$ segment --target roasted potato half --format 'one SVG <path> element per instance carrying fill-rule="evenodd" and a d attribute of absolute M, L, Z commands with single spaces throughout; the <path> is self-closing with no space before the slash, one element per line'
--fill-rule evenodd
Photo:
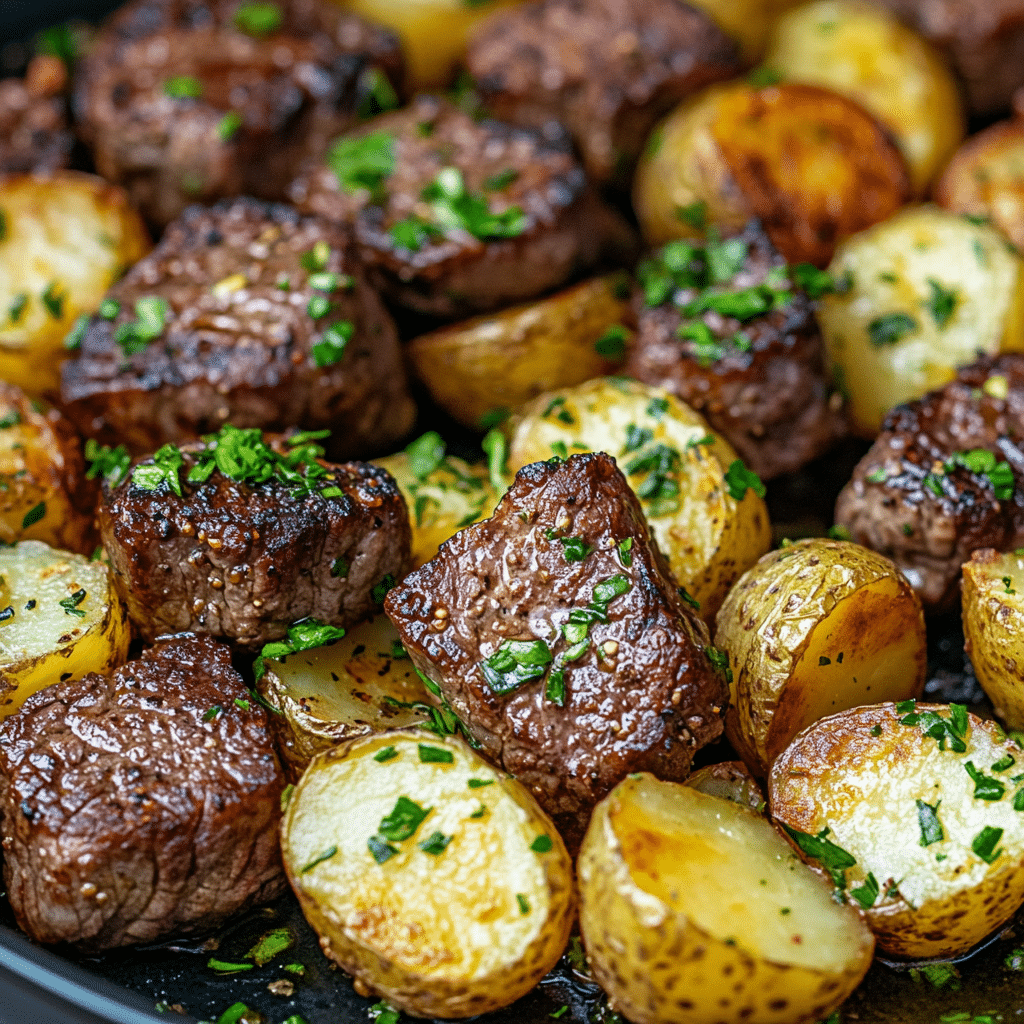
<path fill-rule="evenodd" d="M 66 353 L 64 342 L 80 314 L 95 312 L 109 286 L 151 247 L 142 218 L 128 204 L 124 191 L 92 175 L 64 171 L 48 176 L 16 175 L 0 180 L 0 377 L 34 395 L 59 392 L 59 366 Z"/>
<path fill-rule="evenodd" d="M 1024 112 L 1015 119 L 995 124 L 974 135 L 956 152 L 935 188 L 935 200 L 945 209 L 977 218 L 988 218 L 1019 250 L 1024 250 Z"/>
<path fill-rule="evenodd" d="M 0 548 L 0 718 L 15 712 L 30 695 L 45 687 L 93 672 L 107 672 L 125 661 L 131 636 L 126 608 L 115 590 L 107 566 L 66 551 L 57 550 L 39 541 L 27 540 L 10 547 Z"/>
<path fill-rule="evenodd" d="M 876 119 L 856 102 L 817 86 L 784 83 L 759 89 L 742 83 L 713 88 L 684 103 L 655 131 L 638 168 L 634 186 L 634 206 L 646 239 L 656 246 L 674 238 L 697 237 L 703 219 L 727 232 L 737 231 L 753 216 L 761 220 L 774 245 L 791 264 L 810 262 L 822 268 L 829 263 L 840 240 L 889 217 L 912 196 L 905 158 Z"/>
<path fill-rule="evenodd" d="M 1024 730 L 1024 557 L 1024 553 L 999 553 L 989 548 L 973 552 L 970 562 L 963 564 L 962 615 L 966 647 L 979 682 L 993 704 L 997 714 L 1006 726 L 1013 730 Z"/>
<path fill-rule="evenodd" d="M 0 383 L 0 542 L 10 544 L 23 539 L 41 540 L 54 547 L 85 554 L 93 551 L 98 540 L 93 517 L 99 486 L 89 480 L 78 435 L 60 413 L 29 400 L 20 389 Z"/>
<path fill-rule="evenodd" d="M 397 482 L 408 507 L 412 529 L 412 568 L 417 568 L 433 557 L 441 544 L 455 534 L 458 530 L 490 515 L 499 498 L 491 485 L 486 467 L 471 465 L 456 457 L 447 455 L 445 443 L 436 432 L 431 431 L 421 436 L 403 452 L 373 460 L 376 464 L 387 470 Z"/>
<path fill-rule="evenodd" d="M 822 719 L 803 732 L 774 763 L 769 784 L 771 815 L 784 826 L 805 859 L 827 872 L 839 890 L 864 909 L 881 951 L 905 959 L 946 958 L 963 953 L 1007 921 L 1024 901 L 1024 823 L 1021 768 L 1024 753 L 995 723 L 978 718 L 959 705 L 934 705 L 911 701 L 856 708 Z"/>
<path fill-rule="evenodd" d="M 871 963 L 874 940 L 857 911 L 833 902 L 829 887 L 804 866 L 766 817 L 735 803 L 641 773 L 624 780 L 596 809 L 579 857 L 580 923 L 591 969 L 617 1009 L 636 1024 L 796 1024 L 821 1021 L 851 993 Z"/>
<path fill-rule="evenodd" d="M 759 785 L 742 761 L 733 761 L 704 766 L 696 770 L 685 780 L 684 784 L 710 796 L 726 799 L 761 812 L 766 807 L 766 800 Z"/>
<path fill-rule="evenodd" d="M 837 386 L 843 391 L 854 430 L 867 438 L 876 435 L 888 410 L 952 380 L 957 367 L 972 362 L 979 355 L 1024 348 L 1024 262 L 1008 248 L 998 230 L 927 204 L 912 208 L 848 240 L 838 251 L 829 272 L 851 286 L 845 292 L 824 296 L 818 316 Z"/>
<path fill-rule="evenodd" d="M 589 280 L 549 297 L 431 332 L 413 340 L 406 350 L 414 370 L 439 405 L 461 423 L 476 429 L 489 411 L 514 408 L 553 388 L 572 386 L 614 370 L 624 357 L 627 343 L 632 336 L 630 304 L 631 282 L 625 273 Z"/>
<path fill-rule="evenodd" d="M 769 553 L 747 572 L 730 591 L 719 612 L 714 644 L 728 654 L 733 679 L 725 732 L 753 772 L 761 777 L 798 732 L 824 716 L 862 704 L 918 697 L 924 689 L 927 660 L 925 625 L 921 603 L 909 582 L 889 560 L 866 548 L 842 540 L 808 539 Z"/>
<path fill-rule="evenodd" d="M 575 912 L 572 863 L 558 834 L 530 793 L 510 776 L 491 768 L 461 740 L 420 730 L 403 730 L 344 743 L 316 757 L 294 790 L 282 824 L 282 849 L 287 873 L 309 923 L 319 932 L 324 952 L 360 982 L 402 1010 L 417 1016 L 463 1018 L 507 1006 L 530 990 L 557 962 L 567 943 Z"/>
<path fill-rule="evenodd" d="M 916 195 L 922 196 L 965 136 L 966 122 L 957 84 L 950 68 L 931 45 L 885 10 L 859 0 L 815 0 L 785 14 L 774 27 L 763 64 L 786 81 L 821 86 L 855 100 L 891 130 L 906 159 Z"/>
<path fill-rule="evenodd" d="M 528 464 L 579 451 L 603 451 L 615 457 L 640 500 L 661 552 L 665 555 L 675 576 L 705 619 L 711 621 L 730 586 L 770 546 L 770 526 L 759 480 L 748 473 L 729 444 L 711 431 L 702 417 L 665 390 L 622 378 L 603 378 L 541 396 L 520 410 L 510 423 L 509 468 L 514 471 Z"/>
<path fill-rule="evenodd" d="M 266 659 L 264 673 L 257 683 L 258 692 L 277 713 L 269 717 L 282 760 L 296 779 L 305 769 L 314 756 L 341 741 L 422 723 L 429 712 L 426 702 L 429 698 L 388 617 L 382 614 L 347 631 L 345 637 L 331 644 L 298 652 L 280 659 Z"/>

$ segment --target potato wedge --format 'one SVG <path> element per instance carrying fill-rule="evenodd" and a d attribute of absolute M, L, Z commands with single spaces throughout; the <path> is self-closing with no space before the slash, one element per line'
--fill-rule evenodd
<path fill-rule="evenodd" d="M 1024 730 L 1024 558 L 1021 553 L 1000 553 L 990 549 L 974 551 L 970 561 L 963 565 L 962 610 L 965 645 L 979 682 L 991 701 L 999 718 L 1011 730 Z"/>
<path fill-rule="evenodd" d="M 61 414 L 31 401 L 18 388 L 0 383 L 0 542 L 10 544 L 23 539 L 41 540 L 54 547 L 83 554 L 92 553 L 97 543 L 94 515 L 99 485 L 88 480 L 79 436 Z"/>
<path fill-rule="evenodd" d="M 731 703 L 726 720 L 726 734 L 753 772 L 761 777 L 798 732 L 822 717 L 861 704 L 918 697 L 923 691 L 927 664 L 925 625 L 921 603 L 909 582 L 886 557 L 846 541 L 808 539 L 767 554 L 734 585 L 719 612 L 714 644 L 728 654 L 733 675 Z"/>
<path fill-rule="evenodd" d="M 735 761 L 704 766 L 696 770 L 685 780 L 684 784 L 710 796 L 729 800 L 762 813 L 766 805 L 765 797 L 760 787 L 743 762 Z"/>
<path fill-rule="evenodd" d="M 1024 753 L 997 725 L 968 713 L 964 707 L 909 702 L 856 708 L 821 720 L 802 733 L 774 764 L 769 783 L 771 814 L 786 828 L 803 855 L 829 873 L 838 887 L 864 908 L 881 952 L 909 959 L 950 957 L 967 951 L 1010 918 L 1024 900 L 1024 816 L 1020 782 Z"/>
<path fill-rule="evenodd" d="M 293 792 L 282 826 L 282 848 L 287 874 L 310 924 L 320 933 L 323 951 L 363 984 L 400 1009 L 417 1016 L 468 1017 L 508 1005 L 531 989 L 558 960 L 566 945 L 575 913 L 572 863 L 551 822 L 521 783 L 489 766 L 462 741 L 419 730 L 403 730 L 344 743 L 316 757 Z"/>
<path fill-rule="evenodd" d="M 456 457 L 446 455 L 446 444 L 436 432 L 430 431 L 409 445 L 405 451 L 374 460 L 375 464 L 387 470 L 399 486 L 409 511 L 412 530 L 412 568 L 417 568 L 433 557 L 441 544 L 455 534 L 458 530 L 490 515 L 500 496 L 495 494 L 485 466 L 473 466 Z"/>
<path fill-rule="evenodd" d="M 26 540 L 8 548 L 0 548 L 0 718 L 15 712 L 30 695 L 47 686 L 93 672 L 105 672 L 125 662 L 131 634 L 126 607 L 115 590 L 107 566 L 72 553 L 53 549 L 37 540 Z"/>
<path fill-rule="evenodd" d="M 282 761 L 296 779 L 316 754 L 341 741 L 423 723 L 429 695 L 399 641 L 397 632 L 385 614 L 349 629 L 342 640 L 279 659 L 266 659 L 266 673 L 256 682 L 259 693 L 278 714 L 269 717 Z M 420 703 L 421 710 L 401 706 Z"/>
<path fill-rule="evenodd" d="M 766 506 L 754 488 L 744 484 L 742 465 L 731 446 L 708 428 L 705 419 L 664 390 L 621 378 L 605 378 L 541 396 L 520 410 L 510 423 L 509 468 L 514 471 L 527 464 L 578 451 L 604 451 L 617 458 L 639 498 L 661 552 L 665 555 L 678 582 L 698 605 L 701 616 L 711 622 L 729 587 L 770 545 L 770 528 Z"/>
<path fill-rule="evenodd" d="M 617 1008 L 635 1024 L 796 1024 L 821 1021 L 851 993 L 870 965 L 874 942 L 858 912 L 832 902 L 829 888 L 802 865 L 766 817 L 730 801 L 640 773 L 621 783 L 596 809 L 579 858 L 580 924 L 592 971 Z"/>
<path fill-rule="evenodd" d="M 1024 250 L 1024 113 L 1014 119 L 993 125 L 974 135 L 956 152 L 935 188 L 935 198 L 938 204 L 949 210 L 974 217 L 987 218 L 1019 249 Z"/>
<path fill-rule="evenodd" d="M 630 304 L 631 285 L 627 274 L 621 273 L 587 281 L 549 297 L 428 333 L 413 340 L 406 350 L 414 370 L 438 404 L 457 420 L 472 428 L 478 428 L 485 414 L 499 408 L 512 409 L 551 389 L 572 386 L 612 371 L 625 355 L 626 344 L 632 334 Z"/>
<path fill-rule="evenodd" d="M 867 438 L 876 435 L 887 410 L 953 380 L 956 367 L 972 362 L 978 355 L 1024 349 L 1024 262 L 1007 247 L 998 230 L 928 205 L 907 209 L 891 219 L 848 240 L 839 250 L 829 272 L 852 285 L 844 293 L 824 296 L 819 313 L 822 334 L 838 387 L 844 394 L 854 430 Z"/>
<path fill-rule="evenodd" d="M 951 69 L 927 41 L 897 20 L 890 12 L 859 0 L 815 0 L 785 14 L 775 25 L 763 62 L 765 67 L 779 74 L 786 81 L 825 87 L 860 103 L 892 132 L 908 163 L 915 193 L 921 197 L 965 136 L 966 122 L 957 84 Z"/>
<path fill-rule="evenodd" d="M 128 206 L 125 192 L 92 175 L 64 171 L 48 176 L 15 175 L 0 180 L 0 219 L 5 227 L 0 236 L 0 379 L 17 385 L 33 395 L 59 392 L 59 365 L 67 353 L 63 342 L 80 314 L 95 312 L 109 286 L 151 247 L 141 216 Z"/>

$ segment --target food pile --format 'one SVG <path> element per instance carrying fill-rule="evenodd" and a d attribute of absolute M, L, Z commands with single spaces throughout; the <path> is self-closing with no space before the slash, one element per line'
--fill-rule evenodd
<path fill-rule="evenodd" d="M 562 957 L 576 929 L 612 1011 L 637 1024 L 761 1024 L 833 1021 L 877 955 L 905 963 L 960 957 L 1004 927 L 1024 903 L 1024 245 L 1024 91 L 1024 1 L 528 0 L 327 3 L 322 0 L 131 0 L 95 29 L 49 33 L 24 78 L 0 82 L 0 841 L 10 909 L 32 939 L 91 952 L 207 933 L 291 886 L 324 951 L 385 1014 L 461 1018 L 499 1010 L 531 991 Z M 864 443 L 827 537 L 774 541 L 766 490 L 855 437 Z M 928 628 L 956 609 L 994 717 L 925 699 Z"/>

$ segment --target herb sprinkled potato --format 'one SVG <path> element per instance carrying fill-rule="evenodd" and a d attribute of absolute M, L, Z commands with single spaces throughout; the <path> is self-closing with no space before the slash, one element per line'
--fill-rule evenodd
<path fill-rule="evenodd" d="M 324 952 L 364 985 L 401 1010 L 417 1016 L 468 1017 L 507 1006 L 530 990 L 555 964 L 565 949 L 575 913 L 572 863 L 553 825 L 521 783 L 489 766 L 461 740 L 420 730 L 403 730 L 345 743 L 316 757 L 291 795 L 281 829 L 285 868 L 307 919 L 320 935 Z"/>
<path fill-rule="evenodd" d="M 150 250 L 149 238 L 140 216 L 128 205 L 124 191 L 94 176 L 67 171 L 48 176 L 17 175 L 0 180 L 0 378 L 36 395 L 59 392 L 59 368 L 67 346 L 74 346 L 77 317 L 97 310 L 106 291 L 122 272 Z"/>
<path fill-rule="evenodd" d="M 945 958 L 962 954 L 1006 922 L 1024 901 L 1024 753 L 995 723 L 977 718 L 960 705 L 935 705 L 908 701 L 857 708 L 823 719 L 804 731 L 776 761 L 769 780 L 770 810 L 807 860 L 826 872 L 850 901 L 864 909 L 881 951 L 906 959 Z"/>
<path fill-rule="evenodd" d="M 603 451 L 614 456 L 638 497 L 658 544 L 677 579 L 703 618 L 711 621 L 730 586 L 770 546 L 770 530 L 762 483 L 739 459 L 730 445 L 711 431 L 703 417 L 662 389 L 621 378 L 605 378 L 541 396 L 517 412 L 510 425 L 509 468 L 514 471 L 528 464 L 581 451 Z"/>
<path fill-rule="evenodd" d="M 927 660 L 925 626 L 921 603 L 909 582 L 888 559 L 854 543 L 811 538 L 766 554 L 730 591 L 717 616 L 716 646 L 727 653 L 733 677 L 731 703 L 726 720 L 727 736 L 753 771 L 761 777 L 798 732 L 820 718 L 861 704 L 917 697 L 924 689 Z"/>
<path fill-rule="evenodd" d="M 130 633 L 126 608 L 114 588 L 106 565 L 66 551 L 55 550 L 38 541 L 28 540 L 0 550 L 0 718 L 17 711 L 28 696 L 45 687 L 94 672 L 106 672 L 120 665 L 127 657 Z"/>
<path fill-rule="evenodd" d="M 874 942 L 857 911 L 833 902 L 829 887 L 804 866 L 765 816 L 739 804 L 640 773 L 625 780 L 597 807 L 579 857 L 580 923 L 593 975 L 624 1015 L 636 1024 L 797 1024 L 821 1021 L 853 991 L 871 963 Z"/>
<path fill-rule="evenodd" d="M 929 205 L 907 209 L 891 219 L 849 239 L 838 251 L 829 271 L 835 279 L 850 282 L 847 291 L 824 296 L 818 318 L 838 388 L 844 393 L 854 429 L 865 437 L 875 436 L 887 411 L 953 379 L 957 367 L 972 362 L 978 355 L 1024 349 L 1024 261 L 1008 248 L 998 230 Z"/>

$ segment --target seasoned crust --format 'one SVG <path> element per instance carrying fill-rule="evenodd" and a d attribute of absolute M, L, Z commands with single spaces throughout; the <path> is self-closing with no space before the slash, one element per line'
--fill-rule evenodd
<path fill-rule="evenodd" d="M 391 475 L 378 467 L 362 463 L 322 464 L 329 473 L 304 496 L 295 496 L 294 485 L 273 477 L 261 483 L 238 482 L 216 470 L 205 483 L 189 484 L 186 479 L 204 445 L 196 444 L 182 449 L 183 465 L 179 473 L 182 496 L 175 495 L 164 480 L 153 490 L 142 489 L 131 476 L 112 491 L 107 485 L 98 515 L 103 541 L 113 569 L 125 585 L 127 604 L 136 630 L 148 640 L 167 632 L 191 630 L 228 638 L 240 646 L 255 648 L 284 636 L 290 624 L 309 617 L 334 626 L 348 626 L 372 612 L 381 602 L 371 592 L 388 575 L 397 580 L 409 561 L 411 532 L 405 503 Z M 323 488 L 343 493 L 324 496 Z"/>
<path fill-rule="evenodd" d="M 541 128 L 550 121 L 561 121 L 573 135 L 592 181 L 626 178 L 655 122 L 686 96 L 707 85 L 734 77 L 743 69 L 737 46 L 707 14 L 678 0 L 651 0 L 641 5 L 629 0 L 542 0 L 495 13 L 473 31 L 466 63 L 489 110 L 502 119 Z"/>
<path fill-rule="evenodd" d="M 18 713 L 0 721 L 0 802 L 7 892 L 19 923 L 36 941 L 70 943 L 93 950 L 152 941 L 167 933 L 184 934 L 210 929 L 241 909 L 274 897 L 284 885 L 277 835 L 283 778 L 267 732 L 266 715 L 232 667 L 229 649 L 207 637 L 186 635 L 166 639 L 110 675 L 89 674 L 80 680 L 54 685 L 32 696 Z"/>
<path fill-rule="evenodd" d="M 1008 354 L 981 360 L 959 371 L 955 380 L 921 399 L 893 409 L 883 422 L 882 431 L 837 499 L 835 521 L 850 530 L 852 539 L 889 557 L 904 572 L 929 611 L 949 608 L 958 602 L 960 567 L 979 548 L 1013 549 L 1024 544 L 1024 355 Z M 949 465 L 953 453 L 985 448 L 1012 473 L 1013 494 L 1009 499 L 997 500 L 993 478 L 962 465 Z"/>
<path fill-rule="evenodd" d="M 406 388 L 401 354 L 393 321 L 349 254 L 344 230 L 316 218 L 302 216 L 285 206 L 238 198 L 208 209 L 195 206 L 168 228 L 158 247 L 109 290 L 107 298 L 120 305 L 113 319 L 94 315 L 82 340 L 80 355 L 62 366 L 63 409 L 83 433 L 142 454 L 216 430 L 227 421 L 238 427 L 332 429 L 331 454 L 341 459 L 386 449 L 410 428 L 416 411 Z M 169 306 L 160 335 L 131 354 L 117 340 L 119 330 L 136 318 L 139 299 L 164 299 Z M 347 322 L 355 328 L 339 360 L 320 367 L 316 352 L 330 326 Z M 327 297 L 331 305 L 327 315 L 312 317 L 309 303 Z M 317 273 L 338 276 L 335 289 L 314 288 Z M 324 254 L 310 271 L 310 255 Z"/>
<path fill-rule="evenodd" d="M 571 456 L 565 464 L 535 463 L 522 468 L 491 519 L 463 530 L 444 544 L 435 558 L 411 574 L 390 593 L 384 605 L 415 665 L 440 686 L 440 691 L 488 756 L 527 785 L 554 819 L 570 848 L 579 844 L 592 806 L 629 772 L 647 770 L 669 779 L 685 779 L 695 750 L 720 735 L 728 688 L 709 660 L 707 629 L 678 597 L 666 565 L 651 540 L 639 503 L 610 455 L 591 453 Z M 485 677 L 482 664 L 507 640 L 541 641 L 559 661 L 572 646 L 561 632 L 572 610 L 584 609 L 598 585 L 621 576 L 629 587 L 605 604 L 607 622 L 596 621 L 589 627 L 586 650 L 564 665 L 564 707 L 546 695 L 552 679 L 530 681 L 508 693 L 496 693 Z M 594 549 L 578 561 L 568 561 L 562 539 L 572 537 Z M 633 546 L 624 560 L 616 544 L 631 537 Z"/>

